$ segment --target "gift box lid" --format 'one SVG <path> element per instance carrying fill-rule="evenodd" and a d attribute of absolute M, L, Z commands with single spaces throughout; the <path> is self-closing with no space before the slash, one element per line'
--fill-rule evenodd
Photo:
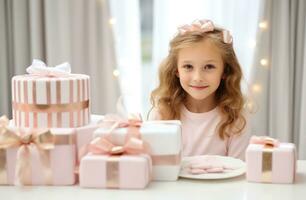
<path fill-rule="evenodd" d="M 291 143 L 280 143 L 278 147 L 273 147 L 273 151 L 276 152 L 288 152 L 295 151 L 295 144 Z M 263 148 L 264 150 L 264 145 L 262 144 L 249 144 L 247 148 L 246 152 L 251 151 L 255 151 L 262 152 Z"/>

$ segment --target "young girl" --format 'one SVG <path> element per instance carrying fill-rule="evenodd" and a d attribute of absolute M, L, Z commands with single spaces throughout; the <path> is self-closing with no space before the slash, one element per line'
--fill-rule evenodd
<path fill-rule="evenodd" d="M 163 120 L 179 119 L 182 123 L 183 156 L 206 155 L 216 155 L 229 156 L 244 159 L 244 153 L 249 141 L 250 131 L 244 111 L 244 101 L 240 86 L 242 76 L 242 72 L 233 48 L 231 35 L 227 30 L 216 27 L 210 20 L 199 20 L 189 25 L 185 25 L 178 28 L 179 32 L 170 43 L 170 47 L 169 54 L 160 66 L 159 73 L 159 85 L 151 94 L 151 100 L 153 107 L 150 113 L 150 119 Z"/>

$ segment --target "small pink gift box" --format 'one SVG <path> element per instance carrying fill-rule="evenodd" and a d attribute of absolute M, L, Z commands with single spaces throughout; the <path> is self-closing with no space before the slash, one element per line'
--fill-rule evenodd
<path fill-rule="evenodd" d="M 145 154 L 133 155 L 110 156 L 108 155 L 94 155 L 90 153 L 82 158 L 80 166 L 80 175 L 79 173 L 81 187 L 100 188 L 109 188 L 132 189 L 141 189 L 146 187 L 150 181 L 151 169 L 152 162 L 150 156 Z"/>
<path fill-rule="evenodd" d="M 296 166 L 296 154 L 295 145 L 291 143 L 279 143 L 275 140 L 271 138 L 263 137 L 256 137 L 256 140 L 262 140 L 259 142 L 255 142 L 255 144 L 250 143 L 246 151 L 246 155 L 247 171 L 246 176 L 248 181 L 253 182 L 278 183 L 293 183 L 295 178 Z M 262 141 L 267 139 L 269 143 L 264 143 L 266 142 Z M 253 138 L 252 137 L 251 142 Z"/>
<path fill-rule="evenodd" d="M 44 131 L 41 137 L 37 137 L 37 139 L 33 139 L 34 136 L 23 138 L 19 138 L 13 134 L 18 132 L 18 128 L 11 127 L 2 130 L 9 130 L 1 133 L 0 141 L 0 169 L 3 173 L 0 174 L 0 185 L 15 185 L 13 184 L 22 185 L 72 185 L 76 182 L 75 171 L 76 158 L 75 135 L 75 130 L 67 128 L 56 128 Z M 27 131 L 38 133 L 38 130 L 34 131 L 33 129 L 23 129 Z M 15 145 L 16 146 L 10 146 L 13 140 Z M 22 144 L 17 144 L 21 141 L 26 143 Z M 53 147 L 49 146 L 52 142 Z"/>

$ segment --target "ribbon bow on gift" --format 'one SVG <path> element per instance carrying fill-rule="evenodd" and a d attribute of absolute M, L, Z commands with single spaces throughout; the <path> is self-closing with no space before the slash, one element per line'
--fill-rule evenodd
<path fill-rule="evenodd" d="M 30 147 L 33 147 L 37 149 L 40 156 L 40 159 L 44 168 L 45 179 L 47 184 L 51 184 L 51 172 L 49 154 L 49 150 L 54 148 L 55 139 L 49 130 L 40 132 L 27 132 L 25 133 L 19 130 L 15 132 L 8 129 L 8 124 L 9 120 L 3 115 L 0 119 L 0 154 L 5 156 L 0 158 L 0 174 L 2 174 L 0 177 L 0 184 L 7 184 L 7 177 L 3 175 L 6 174 L 6 149 L 13 148 L 18 148 L 17 154 L 15 175 L 17 184 L 26 185 L 31 185 L 31 158 Z"/>
<path fill-rule="evenodd" d="M 117 115 L 116 115 L 108 114 L 110 115 L 106 115 L 99 123 L 99 127 L 108 128 L 109 128 L 108 132 L 110 133 L 114 131 L 117 128 L 123 128 L 127 127 L 134 128 L 138 128 L 140 127 L 142 123 L 142 119 L 140 114 L 130 114 L 128 117 L 128 119 L 123 118 Z"/>
<path fill-rule="evenodd" d="M 205 19 L 201 20 L 197 20 L 195 21 L 191 24 L 186 24 L 179 27 L 178 28 L 179 33 L 180 35 L 184 35 L 189 32 L 193 32 L 195 31 L 203 33 L 206 32 L 210 32 L 216 30 L 218 30 L 222 32 L 223 36 L 223 42 L 228 44 L 232 43 L 232 37 L 229 31 L 225 29 L 218 26 L 215 26 L 211 20 L 208 20 Z"/>
<path fill-rule="evenodd" d="M 71 68 L 69 63 L 67 62 L 61 64 L 54 67 L 47 67 L 45 63 L 40 60 L 34 59 L 33 60 L 32 65 L 27 68 L 26 70 L 29 74 L 33 75 L 42 76 L 57 77 L 69 75 L 71 72 Z"/>
<path fill-rule="evenodd" d="M 89 152 L 90 152 L 94 154 L 105 154 L 112 155 L 131 154 L 139 154 L 144 153 L 146 152 L 145 148 L 144 143 L 141 139 L 135 138 L 133 137 L 129 138 L 123 146 L 117 145 L 115 145 L 109 140 L 105 137 L 97 137 L 90 143 L 89 148 Z"/>
<path fill-rule="evenodd" d="M 102 122 L 98 125 L 101 127 L 106 127 L 111 125 L 107 135 L 103 137 L 99 137 L 93 140 L 89 146 L 89 151 L 93 153 L 104 154 L 116 155 L 121 154 L 138 154 L 146 152 L 144 143 L 139 137 L 139 127 L 141 126 L 142 122 L 141 116 L 138 114 L 130 114 L 128 119 L 124 119 L 117 115 L 106 115 Z M 117 128 L 124 128 L 128 126 L 128 133 L 126 137 L 126 141 L 123 146 L 119 146 L 112 144 L 108 138 L 113 131 Z"/>
<path fill-rule="evenodd" d="M 108 132 L 106 136 L 96 138 L 89 144 L 80 148 L 79 153 L 79 160 L 89 152 L 96 154 L 105 154 L 116 155 L 125 153 L 128 154 L 138 154 L 147 152 L 147 147 L 144 143 L 139 137 L 139 127 L 141 126 L 142 122 L 141 116 L 137 114 L 133 114 L 128 117 L 128 119 L 125 119 L 117 115 L 113 115 L 109 114 L 104 117 L 97 125 L 101 128 L 107 128 Z M 115 129 L 119 128 L 123 128 L 128 127 L 128 133 L 126 137 L 127 138 L 125 143 L 123 146 L 119 146 L 112 143 L 108 137 L 110 136 Z"/>
<path fill-rule="evenodd" d="M 261 144 L 265 146 L 266 147 L 278 147 L 279 145 L 279 141 L 273 138 L 266 136 L 252 136 L 250 140 L 250 143 L 253 144 Z"/>

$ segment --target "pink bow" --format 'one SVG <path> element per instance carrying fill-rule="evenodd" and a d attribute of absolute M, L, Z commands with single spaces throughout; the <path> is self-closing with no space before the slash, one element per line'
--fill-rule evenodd
<path fill-rule="evenodd" d="M 108 128 L 110 128 L 108 132 L 110 133 L 117 128 L 132 127 L 140 127 L 142 123 L 142 119 L 140 115 L 141 114 L 130 114 L 127 120 L 117 115 L 115 115 L 109 114 L 104 117 L 104 119 L 99 122 L 99 127 Z"/>
<path fill-rule="evenodd" d="M 145 152 L 144 142 L 140 139 L 136 137 L 140 136 L 137 134 L 139 130 L 138 130 L 142 123 L 142 120 L 140 114 L 130 114 L 127 120 L 117 115 L 110 114 L 105 116 L 103 120 L 98 123 L 100 128 L 108 128 L 108 134 L 103 137 L 99 137 L 93 140 L 91 143 L 80 148 L 79 153 L 79 160 L 89 152 L 96 154 L 114 154 L 131 153 L 136 152 L 133 154 L 137 154 Z M 117 146 L 111 143 L 107 137 L 117 128 L 123 128 L 128 127 L 129 128 L 125 145 L 121 146 Z"/>
<path fill-rule="evenodd" d="M 202 20 L 198 20 L 194 21 L 191 25 L 188 24 L 178 27 L 178 30 L 180 35 L 184 35 L 188 32 L 192 32 L 195 31 L 203 33 L 206 32 L 210 32 L 216 30 L 222 31 L 223 35 L 223 42 L 228 44 L 232 43 L 232 37 L 229 31 L 220 27 L 215 26 L 211 20 L 208 20 L 204 19 Z"/>
<path fill-rule="evenodd" d="M 252 136 L 250 140 L 250 144 L 260 144 L 271 147 L 278 147 L 279 145 L 279 141 L 273 138 L 265 136 Z"/>
<path fill-rule="evenodd" d="M 114 144 L 109 140 L 105 137 L 96 137 L 89 145 L 89 152 L 90 152 L 94 154 L 105 154 L 112 155 L 131 154 L 139 154 L 144 153 L 147 151 L 145 149 L 144 142 L 140 139 L 133 137 L 129 138 L 127 141 L 123 146 L 119 146 Z"/>

